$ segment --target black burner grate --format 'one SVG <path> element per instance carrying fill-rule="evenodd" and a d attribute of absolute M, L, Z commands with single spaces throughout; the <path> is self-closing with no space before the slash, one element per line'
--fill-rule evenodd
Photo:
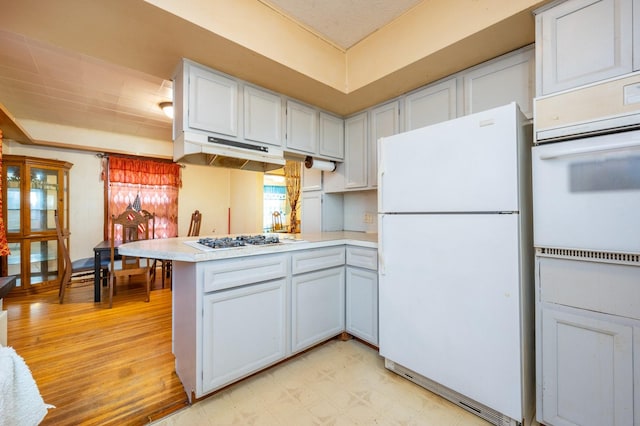
<path fill-rule="evenodd" d="M 249 245 L 263 245 L 276 244 L 280 242 L 278 236 L 252 235 L 246 236 L 238 236 L 234 238 L 230 237 L 214 238 L 208 237 L 199 239 L 197 242 L 211 248 L 231 248 Z"/>

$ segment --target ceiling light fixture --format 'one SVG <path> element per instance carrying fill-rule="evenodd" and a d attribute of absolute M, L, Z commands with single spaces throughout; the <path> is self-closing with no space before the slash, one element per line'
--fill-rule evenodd
<path fill-rule="evenodd" d="M 166 116 L 172 119 L 174 118 L 174 111 L 172 102 L 162 102 L 158 104 L 160 105 L 159 106 L 162 110 Z"/>

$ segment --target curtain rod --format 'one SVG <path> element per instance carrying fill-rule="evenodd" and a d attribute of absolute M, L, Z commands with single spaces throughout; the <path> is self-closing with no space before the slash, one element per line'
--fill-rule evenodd
<path fill-rule="evenodd" d="M 174 163 L 175 162 L 171 160 L 164 159 L 142 156 L 118 154 L 102 153 L 98 153 L 95 155 L 99 158 L 109 158 L 110 155 L 127 158 L 136 159 L 145 159 L 162 162 L 170 163 Z M 181 163 L 176 163 L 174 164 L 178 164 L 181 168 L 186 168 L 186 165 Z"/>

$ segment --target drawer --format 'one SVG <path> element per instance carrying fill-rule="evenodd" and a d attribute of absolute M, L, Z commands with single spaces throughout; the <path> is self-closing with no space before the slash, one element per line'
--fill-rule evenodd
<path fill-rule="evenodd" d="M 377 250 L 375 249 L 352 246 L 347 246 L 346 253 L 346 261 L 347 265 L 359 267 L 373 270 L 377 270 Z"/>
<path fill-rule="evenodd" d="M 286 255 L 280 254 L 268 255 L 252 256 L 228 260 L 224 260 L 213 262 L 204 266 L 204 292 L 210 292 L 275 279 L 287 276 L 288 264 Z"/>
<path fill-rule="evenodd" d="M 323 269 L 336 266 L 340 266 L 345 264 L 345 250 L 344 246 L 336 246 L 332 247 L 322 248 L 293 252 L 291 257 L 292 263 L 292 275 Z"/>
<path fill-rule="evenodd" d="M 551 258 L 538 257 L 538 275 L 540 290 L 540 298 L 542 302 L 554 303 L 619 316 L 636 319 L 640 319 L 640 299 L 638 295 L 640 291 L 640 266 Z"/>

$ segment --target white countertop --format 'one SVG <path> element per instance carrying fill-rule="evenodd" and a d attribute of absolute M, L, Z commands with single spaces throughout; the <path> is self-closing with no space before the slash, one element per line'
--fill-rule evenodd
<path fill-rule="evenodd" d="M 281 243 L 277 244 L 217 249 L 205 249 L 201 250 L 185 243 L 186 242 L 193 242 L 209 236 L 189 237 L 182 237 L 139 241 L 125 244 L 118 247 L 118 252 L 125 255 L 190 262 L 195 262 L 258 255 L 331 246 L 345 244 L 373 248 L 377 248 L 377 234 L 370 233 L 343 231 L 344 232 L 328 232 L 313 234 L 278 234 Z M 210 236 L 220 238 L 221 236 Z"/>

